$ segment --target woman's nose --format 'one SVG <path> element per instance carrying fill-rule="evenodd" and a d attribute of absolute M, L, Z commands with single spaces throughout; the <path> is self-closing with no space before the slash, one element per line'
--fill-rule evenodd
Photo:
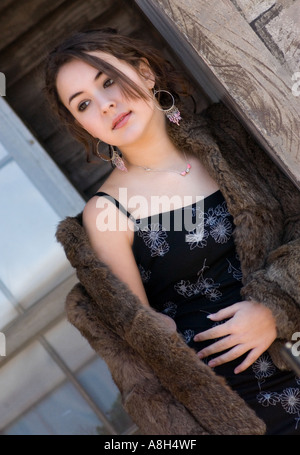
<path fill-rule="evenodd" d="M 112 99 L 108 97 L 101 95 L 103 96 L 99 96 L 97 101 L 100 109 L 103 114 L 105 114 L 109 112 L 111 110 L 115 108 L 116 104 L 116 102 Z"/>

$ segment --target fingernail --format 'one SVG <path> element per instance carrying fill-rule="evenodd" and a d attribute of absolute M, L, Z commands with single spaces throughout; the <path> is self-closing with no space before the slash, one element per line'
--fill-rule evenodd
<path fill-rule="evenodd" d="M 213 314 L 209 314 L 208 316 L 207 314 L 207 318 L 211 319 L 212 315 Z"/>
<path fill-rule="evenodd" d="M 216 363 L 214 360 L 210 360 L 212 361 L 209 361 L 208 366 L 213 367 L 217 364 Z"/>
<path fill-rule="evenodd" d="M 198 353 L 199 360 L 200 359 L 202 359 L 204 357 L 202 353 Z"/>

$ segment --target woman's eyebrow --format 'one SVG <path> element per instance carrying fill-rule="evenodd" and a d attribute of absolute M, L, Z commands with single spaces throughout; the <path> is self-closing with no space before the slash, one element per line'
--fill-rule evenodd
<path fill-rule="evenodd" d="M 75 93 L 69 97 L 69 105 L 73 99 L 78 96 L 82 94 L 84 92 L 82 91 Z M 102 74 L 102 71 L 98 71 L 94 79 L 95 82 Z"/>

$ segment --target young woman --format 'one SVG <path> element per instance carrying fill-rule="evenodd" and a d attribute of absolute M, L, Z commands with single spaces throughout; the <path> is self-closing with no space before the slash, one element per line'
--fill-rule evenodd
<path fill-rule="evenodd" d="M 267 188 L 265 182 L 280 171 L 274 170 L 263 176 L 256 166 L 265 161 L 261 155 L 256 160 L 254 148 L 252 159 L 232 151 L 232 156 L 226 155 L 226 164 L 220 166 L 211 154 L 209 159 L 199 152 L 191 129 L 188 138 L 184 132 L 194 121 L 179 97 L 186 87 L 177 71 L 154 50 L 146 45 L 106 29 L 75 34 L 55 49 L 48 57 L 46 69 L 46 88 L 52 106 L 77 139 L 90 151 L 113 164 L 113 170 L 99 190 L 87 203 L 83 213 L 83 223 L 94 251 L 146 306 L 150 306 L 165 315 L 165 323 L 181 333 L 188 345 L 236 390 L 266 423 L 268 434 L 300 434 L 300 381 L 293 372 L 281 371 L 275 367 L 267 351 L 280 334 L 279 322 L 283 316 L 267 302 L 257 299 L 251 287 L 272 251 L 290 241 L 297 241 L 300 229 L 290 225 L 299 222 L 299 194 L 281 175 L 279 189 Z M 285 190 L 285 197 L 291 196 L 288 206 L 289 221 L 279 221 L 278 194 Z M 254 242 L 254 250 L 248 251 L 243 246 L 260 226 L 252 226 L 259 211 L 263 220 L 259 240 Z M 270 207 L 265 207 L 264 200 L 273 189 L 276 196 L 272 199 L 278 220 L 268 219 Z M 284 314 L 288 322 L 292 309 L 299 313 L 297 305 L 289 295 Z M 270 240 L 267 231 L 273 223 L 280 227 L 276 239 Z M 240 193 L 239 209 L 234 195 Z"/>

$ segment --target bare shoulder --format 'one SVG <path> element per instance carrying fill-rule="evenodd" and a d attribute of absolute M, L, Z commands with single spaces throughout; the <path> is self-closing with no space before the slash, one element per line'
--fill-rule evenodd
<path fill-rule="evenodd" d="M 93 247 L 99 252 L 106 246 L 108 242 L 115 245 L 127 244 L 131 245 L 133 241 L 133 235 L 132 222 L 127 217 L 127 216 L 118 209 L 113 198 L 94 196 L 86 204 L 83 211 L 83 225 L 86 230 Z"/>
<path fill-rule="evenodd" d="M 112 201 L 113 198 L 117 199 L 118 193 L 118 183 L 115 175 L 115 171 L 112 171 L 108 178 L 105 181 L 98 189 L 96 194 L 91 198 L 89 200 L 86 204 L 83 211 L 83 220 L 85 227 L 90 227 L 90 224 L 95 222 L 97 218 L 101 213 L 101 209 L 103 209 L 104 205 L 108 201 Z M 103 192 L 112 197 L 112 199 L 107 199 L 97 195 L 98 192 Z"/>
<path fill-rule="evenodd" d="M 113 273 L 129 286 L 129 287 L 140 299 L 144 304 L 149 305 L 141 279 L 139 271 L 136 264 L 132 249 L 134 234 L 132 227 L 131 222 L 124 213 L 120 212 L 114 203 L 107 198 L 95 196 L 88 201 L 83 212 L 83 224 L 87 232 L 91 245 L 99 259 L 109 266 Z"/>
<path fill-rule="evenodd" d="M 93 231 L 94 231 L 97 226 L 97 218 L 99 214 L 102 211 L 97 207 L 98 197 L 99 196 L 94 196 L 87 202 L 83 210 L 83 225 L 89 234 Z"/>

